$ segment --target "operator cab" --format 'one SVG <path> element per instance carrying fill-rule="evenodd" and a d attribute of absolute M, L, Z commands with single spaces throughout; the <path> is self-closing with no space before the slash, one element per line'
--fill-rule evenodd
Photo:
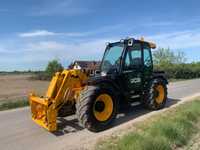
<path fill-rule="evenodd" d="M 151 50 L 152 49 L 156 48 L 156 45 L 152 43 L 144 41 L 143 39 L 139 40 L 138 40 L 132 38 L 128 39 L 122 40 L 121 41 L 113 43 L 109 43 L 106 48 L 103 59 L 102 60 L 100 71 L 102 76 L 108 76 L 112 75 L 116 77 L 115 82 L 121 84 L 119 85 L 123 85 L 124 93 L 126 93 L 127 98 L 133 98 L 139 96 L 142 90 L 145 83 L 145 81 L 147 81 L 152 77 L 153 69 L 153 64 Z"/>
<path fill-rule="evenodd" d="M 140 68 L 144 65 L 142 64 L 150 66 L 152 62 L 150 59 L 151 59 L 151 48 L 156 48 L 156 45 L 152 43 L 148 42 L 146 42 L 142 39 L 143 40 L 136 40 L 132 38 L 130 39 L 122 40 L 119 42 L 112 43 L 108 43 L 105 51 L 104 56 L 102 60 L 101 69 L 102 74 L 107 74 L 115 72 L 119 73 L 120 71 L 124 71 L 134 69 Z M 143 58 L 146 57 L 148 58 Z M 147 60 L 142 60 L 145 59 Z"/>

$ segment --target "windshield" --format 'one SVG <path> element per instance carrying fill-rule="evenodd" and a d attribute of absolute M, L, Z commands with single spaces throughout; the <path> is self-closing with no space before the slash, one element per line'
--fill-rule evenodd
<path fill-rule="evenodd" d="M 119 71 L 120 64 L 120 60 L 124 47 L 124 45 L 122 44 L 118 44 L 120 45 L 110 46 L 108 47 L 104 55 L 104 57 L 102 61 L 101 71 L 105 73 L 106 73 L 114 71 L 112 70 Z"/>

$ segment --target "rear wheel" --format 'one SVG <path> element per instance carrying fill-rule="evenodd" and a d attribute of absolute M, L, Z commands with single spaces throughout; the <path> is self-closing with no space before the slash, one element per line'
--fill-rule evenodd
<path fill-rule="evenodd" d="M 117 99 L 114 93 L 114 92 L 115 91 L 110 88 L 104 88 L 93 86 L 88 86 L 86 89 L 81 92 L 80 98 L 76 105 L 77 115 L 78 118 L 81 124 L 86 128 L 92 131 L 96 132 L 104 130 L 108 128 L 109 128 L 117 113 Z"/>
<path fill-rule="evenodd" d="M 157 110 L 163 108 L 165 106 L 167 99 L 167 87 L 165 82 L 163 81 L 165 80 L 159 79 L 153 79 L 150 83 L 148 87 L 145 91 L 144 98 L 144 105 L 148 108 L 152 110 Z"/>

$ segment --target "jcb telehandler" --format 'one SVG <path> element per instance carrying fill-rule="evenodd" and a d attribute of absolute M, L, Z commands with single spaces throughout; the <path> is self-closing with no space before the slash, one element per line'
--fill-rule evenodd
<path fill-rule="evenodd" d="M 156 48 L 156 45 L 150 42 L 144 41 L 144 39 L 138 40 L 132 38 L 128 38 L 114 43 L 108 43 L 101 64 L 100 69 L 94 77 L 89 77 L 86 72 L 80 69 L 65 70 L 61 72 L 56 73 L 52 79 L 45 97 L 38 97 L 34 94 L 30 94 L 30 97 L 29 97 L 32 115 L 32 119 L 41 126 L 52 132 L 57 130 L 57 122 L 56 124 L 57 117 L 62 117 L 76 112 L 78 119 L 83 126 L 91 131 L 97 132 L 104 130 L 110 126 L 116 116 L 119 106 L 123 103 L 127 103 L 134 102 L 135 98 L 139 99 L 144 106 L 150 109 L 155 110 L 163 108 L 167 99 L 167 86 L 168 82 L 163 71 L 153 71 L 153 65 L 151 49 Z"/>

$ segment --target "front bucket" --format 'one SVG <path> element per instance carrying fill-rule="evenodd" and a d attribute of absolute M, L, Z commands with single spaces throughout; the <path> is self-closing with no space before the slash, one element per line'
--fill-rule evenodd
<path fill-rule="evenodd" d="M 57 130 L 57 125 L 56 121 L 57 113 L 55 109 L 53 108 L 53 104 L 48 104 L 49 100 L 45 98 L 38 97 L 33 95 L 30 95 L 29 100 L 31 109 L 32 119 L 35 122 L 39 125 L 43 127 L 49 131 L 52 132 Z"/>

